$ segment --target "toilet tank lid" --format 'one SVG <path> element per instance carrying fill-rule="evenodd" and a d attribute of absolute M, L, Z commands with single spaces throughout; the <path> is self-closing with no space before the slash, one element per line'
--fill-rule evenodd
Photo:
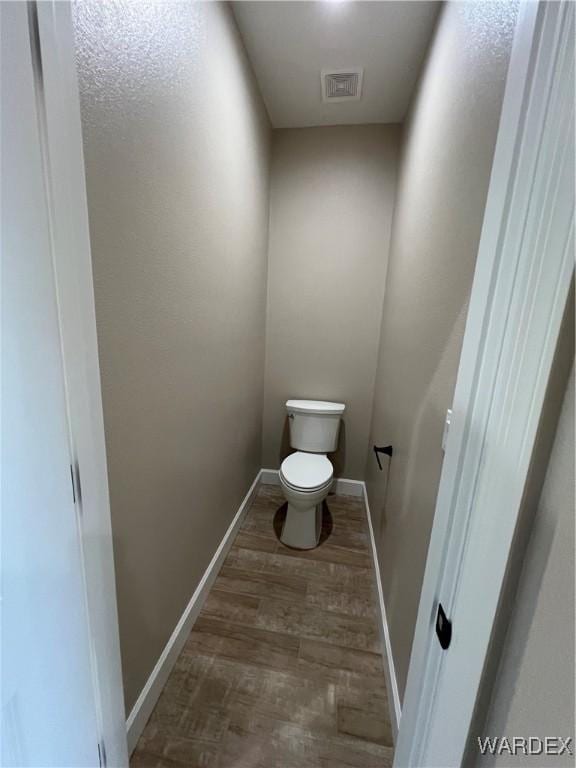
<path fill-rule="evenodd" d="M 292 412 L 325 415 L 341 415 L 345 409 L 345 404 L 324 401 L 304 400 L 299 400 L 291 399 L 286 402 L 286 406 L 287 410 Z"/>

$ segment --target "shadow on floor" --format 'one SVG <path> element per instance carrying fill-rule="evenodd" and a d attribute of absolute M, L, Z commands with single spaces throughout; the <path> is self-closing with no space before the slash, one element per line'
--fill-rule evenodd
<path fill-rule="evenodd" d="M 331 535 L 333 528 L 333 519 L 326 501 L 323 502 L 322 527 L 319 541 L 316 548 L 320 547 Z M 273 527 L 276 537 L 280 542 L 280 538 L 287 512 L 287 501 L 277 509 L 273 519 Z"/>

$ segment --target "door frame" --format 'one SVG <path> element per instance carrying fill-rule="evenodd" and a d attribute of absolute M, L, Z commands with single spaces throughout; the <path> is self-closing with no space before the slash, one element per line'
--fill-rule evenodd
<path fill-rule="evenodd" d="M 573 106 L 566 18 L 574 13 L 570 2 L 550 4 L 525 1 L 520 6 L 453 406 L 453 411 L 417 621 L 394 766 L 432 765 L 440 753 L 445 767 L 462 762 L 508 560 L 573 269 L 573 189 L 558 202 L 574 164 L 568 157 L 556 179 L 544 172 L 541 148 L 550 144 L 550 153 L 574 138 L 564 112 L 568 95 Z M 125 717 L 122 686 L 110 515 L 78 91 L 70 4 L 52 0 L 35 4 L 44 93 L 45 138 L 49 164 L 59 307 L 76 480 L 81 487 L 82 541 L 95 676 L 104 758 L 109 765 L 127 765 Z M 445 654 L 435 653 L 433 629 L 439 596 L 454 624 L 452 645 Z M 555 207 L 555 242 L 539 242 L 540 226 L 551 222 Z M 478 582 L 482 584 L 480 600 L 470 602 Z M 516 459 L 512 466 L 503 464 L 502 455 Z M 555 84 L 554 97 L 549 101 L 550 84 Z M 540 269 L 546 255 L 546 271 Z"/>
<path fill-rule="evenodd" d="M 122 680 L 111 523 L 99 365 L 80 110 L 71 8 L 70 3 L 56 0 L 37 2 L 30 0 L 28 5 L 31 40 L 37 63 L 36 77 L 40 82 L 40 126 L 45 157 L 51 231 L 71 446 L 71 463 L 78 513 L 91 644 L 91 660 L 98 721 L 100 765 L 128 766 L 125 710 Z"/>
<path fill-rule="evenodd" d="M 519 9 L 453 405 L 451 421 L 419 607 L 394 763 L 394 767 L 459 766 L 463 763 L 511 550 L 559 333 L 574 270 L 574 8 L 572 2 L 551 3 L 523 0 Z M 441 651 L 434 631 L 439 601 L 454 624 L 449 650 Z"/>

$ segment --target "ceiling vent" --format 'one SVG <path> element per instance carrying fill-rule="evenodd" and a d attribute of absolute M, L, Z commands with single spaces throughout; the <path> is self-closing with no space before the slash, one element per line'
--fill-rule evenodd
<path fill-rule="evenodd" d="M 363 70 L 360 66 L 344 69 L 323 69 L 321 72 L 322 96 L 323 102 L 338 102 L 359 100 L 361 96 Z"/>

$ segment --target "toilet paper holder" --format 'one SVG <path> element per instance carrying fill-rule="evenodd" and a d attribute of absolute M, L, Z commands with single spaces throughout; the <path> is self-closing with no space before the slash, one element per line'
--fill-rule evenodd
<path fill-rule="evenodd" d="M 388 455 L 391 459 L 393 454 L 393 449 L 392 445 L 381 447 L 374 445 L 373 448 L 380 471 L 383 469 L 380 459 L 380 455 L 378 454 L 383 454 Z"/>

